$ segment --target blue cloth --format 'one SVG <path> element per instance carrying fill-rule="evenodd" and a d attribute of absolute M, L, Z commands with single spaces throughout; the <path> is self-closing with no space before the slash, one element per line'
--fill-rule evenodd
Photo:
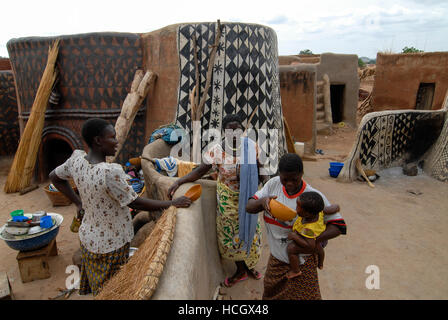
<path fill-rule="evenodd" d="M 167 144 L 172 145 L 176 144 L 181 141 L 183 132 L 181 127 L 180 127 L 176 125 L 168 125 L 168 126 L 158 129 L 155 130 L 151 135 L 149 142 L 150 143 L 160 138 L 162 138 Z"/>
<path fill-rule="evenodd" d="M 177 173 L 177 162 L 175 158 L 171 156 L 160 159 L 154 159 L 155 161 L 156 166 L 155 167 L 156 171 L 160 173 L 162 170 L 164 171 L 171 177 L 175 176 Z"/>
<path fill-rule="evenodd" d="M 239 219 L 239 237 L 243 242 L 244 248 L 249 256 L 258 221 L 258 214 L 251 214 L 246 211 L 246 206 L 250 197 L 255 194 L 258 189 L 258 170 L 256 158 L 256 149 L 255 142 L 246 137 L 241 137 L 241 144 L 242 147 L 241 152 L 240 175 L 239 211 L 238 213 Z"/>

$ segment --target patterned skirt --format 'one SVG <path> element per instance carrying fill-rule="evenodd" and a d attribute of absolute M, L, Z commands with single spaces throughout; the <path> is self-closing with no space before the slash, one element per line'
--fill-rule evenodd
<path fill-rule="evenodd" d="M 239 226 L 238 209 L 239 193 L 232 190 L 223 183 L 218 180 L 217 187 L 217 203 L 218 203 L 216 220 L 217 226 L 217 232 L 218 246 L 221 256 L 221 257 L 234 261 L 244 261 L 249 269 L 251 269 L 255 267 L 259 260 L 261 252 L 261 230 L 260 223 L 258 222 L 249 255 L 247 253 L 243 241 L 239 239 Z"/>
<path fill-rule="evenodd" d="M 267 269 L 264 278 L 264 285 L 263 300 L 322 300 L 320 292 L 317 270 L 317 258 L 313 255 L 309 256 L 306 260 L 304 264 L 299 267 L 302 272 L 301 275 L 291 279 L 286 278 L 286 274 L 290 268 L 289 264 L 283 262 L 275 258 L 271 255 L 269 259 Z"/>
<path fill-rule="evenodd" d="M 128 242 L 126 245 L 112 252 L 105 254 L 100 254 L 89 252 L 81 243 L 81 255 L 82 261 L 81 270 L 79 295 L 85 295 L 91 293 L 95 296 L 99 293 L 105 281 L 111 278 L 120 268 L 123 265 L 128 262 L 130 245 Z"/>

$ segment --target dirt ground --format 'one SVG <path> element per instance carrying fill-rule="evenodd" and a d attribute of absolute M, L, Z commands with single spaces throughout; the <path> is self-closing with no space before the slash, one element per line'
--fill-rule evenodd
<path fill-rule="evenodd" d="M 323 150 L 324 155 L 316 155 L 317 161 L 304 161 L 305 181 L 324 193 L 331 202 L 340 204 L 342 214 L 348 226 L 348 233 L 330 241 L 327 247 L 324 269 L 319 271 L 320 286 L 323 299 L 448 299 L 448 253 L 444 245 L 447 237 L 444 231 L 448 225 L 447 204 L 448 184 L 440 182 L 422 173 L 414 177 L 403 176 L 399 168 L 382 171 L 373 189 L 363 182 L 340 183 L 328 175 L 329 161 L 342 161 L 350 152 L 356 132 L 353 128 L 334 126 L 334 133 L 330 136 L 318 136 L 317 147 Z M 0 241 L 0 271 L 5 271 L 9 278 L 15 299 L 39 299 L 46 300 L 59 294 L 58 288 L 64 288 L 67 277 L 66 268 L 72 264 L 71 257 L 79 245 L 77 235 L 69 230 L 75 209 L 74 205 L 54 208 L 43 190 L 44 185 L 25 195 L 3 193 L 3 188 L 13 157 L 1 157 L 0 162 L 0 202 L 2 206 L 0 221 L 3 225 L 9 217 L 9 212 L 21 207 L 27 212 L 42 210 L 63 214 L 64 219 L 57 238 L 58 255 L 49 259 L 51 278 L 22 284 L 16 258 L 17 252 L 8 247 L 4 241 Z M 261 299 L 264 281 L 249 279 L 230 288 L 221 288 L 222 299 Z M 378 267 L 380 289 L 368 289 L 365 282 L 371 273 L 366 273 L 366 268 L 373 265 Z M 257 269 L 264 273 L 269 255 L 269 249 L 265 236 L 263 240 L 263 253 Z M 225 273 L 229 275 L 234 271 L 234 264 L 224 260 Z M 92 299 L 91 295 L 83 297 L 74 292 L 68 299 Z"/>

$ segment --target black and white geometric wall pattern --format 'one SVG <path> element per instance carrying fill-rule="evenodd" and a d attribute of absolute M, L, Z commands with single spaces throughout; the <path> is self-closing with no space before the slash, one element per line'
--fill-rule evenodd
<path fill-rule="evenodd" d="M 237 23 L 221 23 L 221 35 L 214 62 L 211 83 L 201 119 L 202 130 L 213 129 L 221 130 L 222 119 L 228 114 L 239 114 L 244 121 L 242 125 L 246 126 L 248 119 L 257 106 L 259 107 L 253 118 L 249 127 L 257 130 L 265 128 L 268 138 L 259 146 L 268 156 L 281 157 L 287 150 L 284 135 L 279 83 L 277 37 L 272 29 L 261 25 Z M 177 32 L 177 40 L 181 73 L 178 94 L 178 105 L 176 117 L 176 124 L 191 133 L 191 108 L 189 96 L 196 83 L 193 38 L 194 34 L 196 37 L 200 84 L 199 93 L 200 98 L 204 94 L 209 57 L 211 50 L 210 46 L 214 44 L 218 23 L 201 23 L 180 25 Z M 274 137 L 269 129 L 278 129 L 278 140 Z M 209 142 L 203 140 L 202 149 L 206 148 Z M 277 162 L 271 161 L 273 166 Z M 278 169 L 273 167 L 274 172 Z"/>
<path fill-rule="evenodd" d="M 417 136 L 414 131 L 417 125 L 422 122 L 430 120 L 440 124 L 441 131 L 446 111 L 421 111 L 407 110 L 405 111 L 387 111 L 370 113 L 365 116 L 360 124 L 354 146 L 344 165 L 342 170 L 338 177 L 338 181 L 353 181 L 358 175 L 355 164 L 357 159 L 360 159 L 363 168 L 378 171 L 383 169 L 402 165 L 416 141 Z"/>

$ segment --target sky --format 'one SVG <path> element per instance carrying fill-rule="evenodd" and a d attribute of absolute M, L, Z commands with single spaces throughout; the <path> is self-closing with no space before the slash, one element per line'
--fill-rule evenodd
<path fill-rule="evenodd" d="M 231 22 L 256 23 L 271 27 L 277 33 L 279 55 L 297 54 L 302 50 L 308 49 L 315 53 L 334 52 L 332 53 L 356 54 L 360 57 L 376 58 L 377 51 L 400 53 L 405 46 L 417 48 L 426 52 L 435 51 L 448 51 L 448 0 L 395 0 L 391 1 L 373 0 L 309 0 L 305 1 L 297 0 L 224 0 L 220 1 L 204 0 L 148 0 L 144 1 L 136 0 L 90 0 L 64 1 L 44 0 L 34 1 L 16 0 L 14 1 L 2 1 L 0 24 L 0 56 L 8 57 L 6 43 L 13 38 L 36 36 L 52 36 L 105 31 L 145 33 L 153 31 L 172 24 L 191 22 L 213 22 L 219 19 L 222 23 Z"/>

